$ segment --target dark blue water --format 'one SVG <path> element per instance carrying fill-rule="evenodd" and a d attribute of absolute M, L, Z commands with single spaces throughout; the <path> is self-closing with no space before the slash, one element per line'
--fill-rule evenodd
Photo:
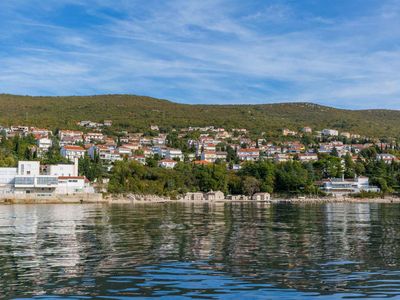
<path fill-rule="evenodd" d="M 0 207 L 0 299 L 188 299 L 348 299 L 353 298 L 400 299 L 400 206 L 392 204 L 263 205 L 252 203 L 240 204 L 154 204 L 132 205 L 21 205 Z"/>

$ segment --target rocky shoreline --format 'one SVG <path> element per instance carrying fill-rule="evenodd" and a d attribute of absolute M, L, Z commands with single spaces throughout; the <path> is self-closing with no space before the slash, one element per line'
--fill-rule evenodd
<path fill-rule="evenodd" d="M 227 199 L 210 201 L 208 200 L 188 200 L 183 198 L 179 199 L 171 199 L 167 197 L 163 197 L 154 195 L 111 195 L 106 198 L 108 203 L 113 204 L 145 203 L 167 203 L 165 202 L 174 203 L 253 203 L 276 204 L 313 204 L 336 203 L 400 203 L 400 197 L 388 196 L 384 198 L 365 198 L 343 197 L 334 197 L 312 198 L 273 198 L 269 200 L 235 200 Z"/>
<path fill-rule="evenodd" d="M 10 205 L 11 204 L 91 204 L 95 203 L 104 204 L 141 204 L 162 203 L 251 203 L 274 204 L 313 204 L 336 203 L 400 203 L 400 197 L 388 196 L 381 198 L 364 198 L 342 197 L 333 197 L 309 198 L 305 197 L 293 198 L 282 198 L 278 197 L 267 200 L 235 200 L 224 198 L 226 199 L 210 200 L 189 200 L 184 198 L 176 199 L 154 195 L 137 195 L 133 194 L 121 195 L 110 195 L 95 197 L 71 196 L 61 197 L 45 199 L 41 198 L 4 198 L 0 199 L 0 204 Z"/>

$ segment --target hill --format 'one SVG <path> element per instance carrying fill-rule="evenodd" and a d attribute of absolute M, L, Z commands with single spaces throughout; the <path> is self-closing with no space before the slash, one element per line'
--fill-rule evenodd
<path fill-rule="evenodd" d="M 222 126 L 228 128 L 243 127 L 256 132 L 266 131 L 273 134 L 283 127 L 297 129 L 308 125 L 315 129 L 334 128 L 343 131 L 348 131 L 365 135 L 379 137 L 385 136 L 400 137 L 400 111 L 390 110 L 345 110 L 308 103 L 293 103 L 250 105 L 198 105 L 180 104 L 148 97 L 128 95 L 72 96 L 66 97 L 41 97 L 19 96 L 3 94 L 0 98 L 0 125 L 6 125 L 19 124 L 53 128 L 74 128 L 77 121 L 83 120 L 102 121 L 110 118 L 118 128 L 132 130 L 140 130 L 147 129 L 151 123 L 165 128 L 209 125 Z"/>

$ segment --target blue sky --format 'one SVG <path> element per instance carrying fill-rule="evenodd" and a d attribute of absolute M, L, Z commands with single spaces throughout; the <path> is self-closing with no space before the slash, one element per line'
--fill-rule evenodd
<path fill-rule="evenodd" d="M 346 108 L 400 108 L 400 0 L 248 0 L 167 0 L 0 0 L 0 93 L 39 95 L 82 95 L 118 93 L 146 95 L 188 103 L 260 103 L 306 101 Z"/>

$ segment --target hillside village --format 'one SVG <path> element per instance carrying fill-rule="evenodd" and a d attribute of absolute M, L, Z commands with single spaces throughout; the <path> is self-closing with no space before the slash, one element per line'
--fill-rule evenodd
<path fill-rule="evenodd" d="M 243 197 L 250 197 L 261 192 L 286 192 L 298 194 L 309 193 L 317 194 L 325 192 L 339 195 L 349 193 L 372 192 L 396 192 L 400 177 L 391 179 L 390 171 L 398 174 L 399 145 L 396 140 L 374 139 L 357 134 L 328 128 L 319 130 L 309 127 L 294 129 L 284 128 L 274 139 L 265 135 L 255 136 L 245 128 L 236 128 L 229 130 L 212 126 L 200 127 L 189 127 L 167 131 L 153 123 L 146 132 L 131 132 L 114 129 L 112 119 L 99 122 L 84 120 L 76 124 L 81 130 L 60 129 L 53 132 L 49 129 L 17 125 L 8 127 L 1 127 L 1 166 L 10 167 L 17 165 L 19 160 L 38 160 L 44 165 L 57 164 L 79 163 L 79 169 L 74 172 L 74 176 L 92 182 L 99 191 L 120 192 L 132 192 L 164 194 L 166 189 L 168 195 L 187 192 L 211 192 L 215 189 L 221 190 L 226 194 L 244 194 Z M 206 170 L 212 178 L 208 181 L 196 174 L 191 183 L 172 183 L 163 178 L 162 187 L 157 189 L 147 187 L 138 182 L 135 187 L 128 184 L 130 177 L 147 182 L 159 180 L 158 175 L 140 175 L 136 168 L 140 165 L 149 169 L 162 169 L 183 172 L 183 165 L 190 166 L 197 172 Z M 305 176 L 304 179 L 296 178 L 298 182 L 282 181 L 283 173 L 298 177 Z M 377 177 L 371 175 L 371 168 L 389 168 Z M 124 163 L 129 170 L 126 178 L 117 178 Z M 216 167 L 220 169 L 220 176 L 215 174 Z M 373 185 L 369 185 L 368 177 L 372 177 Z M 22 152 L 19 148 L 23 144 L 25 148 Z M 211 184 L 211 180 L 223 182 Z M 186 197 L 198 197 L 194 193 Z M 161 176 L 169 177 L 168 172 Z"/>

